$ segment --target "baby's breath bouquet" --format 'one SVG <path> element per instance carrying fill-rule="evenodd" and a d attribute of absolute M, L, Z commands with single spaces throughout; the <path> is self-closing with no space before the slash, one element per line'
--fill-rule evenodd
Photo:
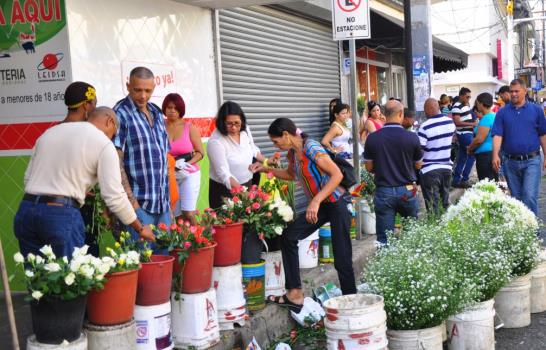
<path fill-rule="evenodd" d="M 30 253 L 25 257 L 20 253 L 15 253 L 14 258 L 16 265 L 25 265 L 25 278 L 30 294 L 29 299 L 38 301 L 43 297 L 64 300 L 72 300 L 85 295 L 92 289 L 102 289 L 105 282 L 106 282 L 105 275 L 110 271 L 111 265 L 108 261 L 104 261 L 87 253 L 88 246 L 84 246 L 80 248 L 75 248 L 70 261 L 67 257 L 56 257 L 50 245 L 45 245 L 40 250 L 41 255 L 37 255 Z"/>

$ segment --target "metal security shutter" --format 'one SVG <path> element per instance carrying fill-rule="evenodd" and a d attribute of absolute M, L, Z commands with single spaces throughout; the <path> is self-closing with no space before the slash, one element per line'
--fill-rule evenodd
<path fill-rule="evenodd" d="M 267 7 L 255 6 L 246 8 L 237 8 L 219 11 L 220 47 L 223 95 L 224 101 L 231 100 L 240 104 L 245 112 L 255 141 L 265 155 L 270 155 L 275 151 L 267 134 L 267 128 L 274 119 L 281 117 L 290 118 L 313 139 L 320 140 L 328 129 L 328 102 L 333 98 L 340 96 L 339 59 L 338 43 L 332 40 L 331 26 Z M 302 192 L 298 190 L 296 194 L 296 202 L 299 210 L 305 205 Z"/>

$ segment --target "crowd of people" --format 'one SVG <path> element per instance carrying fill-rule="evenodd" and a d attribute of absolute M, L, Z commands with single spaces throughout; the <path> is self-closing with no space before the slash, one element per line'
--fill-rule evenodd
<path fill-rule="evenodd" d="M 131 71 L 127 85 L 128 95 L 112 107 L 97 107 L 96 89 L 88 83 L 76 82 L 69 85 L 64 94 L 68 112 L 64 120 L 44 133 L 37 141 L 25 177 L 25 194 L 14 221 L 14 230 L 23 254 L 39 254 L 39 247 L 49 243 L 57 256 L 69 256 L 74 248 L 90 242 L 80 210 L 88 190 L 98 182 L 104 202 L 136 239 L 156 240 L 150 226 L 181 219 L 194 222 L 201 177 L 199 164 L 207 154 L 210 162 L 209 203 L 211 208 L 218 208 L 235 187 L 256 185 L 256 174 L 270 172 L 280 179 L 299 182 L 308 200 L 306 211 L 289 224 L 281 236 L 281 247 L 286 279 L 287 293 L 280 297 L 269 297 L 268 301 L 297 309 L 301 307 L 304 297 L 300 279 L 297 243 L 328 222 L 331 226 L 334 260 L 343 294 L 355 294 L 356 288 L 352 264 L 352 248 L 349 236 L 352 202 L 349 190 L 341 185 L 343 174 L 332 158 L 333 154 L 352 162 L 354 149 L 363 154 L 363 166 L 374 174 L 376 189 L 374 198 L 378 243 L 387 244 L 387 232 L 394 229 L 396 213 L 406 217 L 417 217 L 419 209 L 418 190 L 420 186 L 428 212 L 437 214 L 449 207 L 449 187 L 468 188 L 471 171 L 475 162 L 479 179 L 486 178 L 497 180 L 501 171 L 513 196 L 521 200 L 536 214 L 541 165 L 540 148 L 546 150 L 546 121 L 541 108 L 525 100 L 525 83 L 516 79 L 498 92 L 505 105 L 500 109 L 488 92 L 478 95 L 472 109 L 470 89 L 462 88 L 454 102 L 444 95 L 438 100 L 430 97 L 424 104 L 426 119 L 413 131 L 414 120 L 398 99 L 390 99 L 383 107 L 373 101 L 368 102 L 366 115 L 357 126 L 351 125 L 351 109 L 338 98 L 330 102 L 330 128 L 321 140 L 313 140 L 288 118 L 278 118 L 271 123 L 267 132 L 273 145 L 286 153 L 287 166 L 283 168 L 264 156 L 254 142 L 245 114 L 237 103 L 229 101 L 222 104 L 216 116 L 216 127 L 205 150 L 198 130 L 185 115 L 185 102 L 179 94 L 173 93 L 166 96 L 161 107 L 149 102 L 155 87 L 153 73 L 145 67 L 137 67 Z M 352 127 L 359 127 L 359 140 L 353 140 Z"/>

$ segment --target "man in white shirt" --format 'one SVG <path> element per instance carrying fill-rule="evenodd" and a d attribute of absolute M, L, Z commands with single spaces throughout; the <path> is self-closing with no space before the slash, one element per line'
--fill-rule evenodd
<path fill-rule="evenodd" d="M 122 187 L 118 155 L 111 140 L 117 129 L 117 119 L 115 113 L 109 107 L 99 107 L 90 114 L 87 122 L 62 123 L 47 130 L 37 141 L 24 178 L 25 194 L 14 220 L 14 231 L 19 243 L 22 254 L 39 254 L 39 249 L 45 245 L 51 245 L 56 255 L 70 257 L 74 248 L 84 246 L 85 228 L 79 209 L 83 205 L 86 192 L 98 182 L 101 189 L 101 194 L 108 208 L 125 224 L 131 225 L 145 239 L 154 239 L 150 226 L 143 226 L 137 218 L 135 212 Z"/>

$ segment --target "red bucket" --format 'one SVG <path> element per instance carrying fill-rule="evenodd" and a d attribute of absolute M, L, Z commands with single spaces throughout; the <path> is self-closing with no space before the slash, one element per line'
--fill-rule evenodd
<path fill-rule="evenodd" d="M 155 255 L 151 255 L 151 262 L 145 262 L 141 263 L 142 267 L 138 276 L 138 287 L 137 291 L 136 304 L 142 306 L 157 305 L 165 303 L 169 301 L 172 279 L 174 256 Z"/>
<path fill-rule="evenodd" d="M 241 261 L 241 252 L 243 228 L 243 222 L 226 225 L 213 225 L 214 233 L 214 241 L 218 244 L 214 254 L 214 266 L 231 266 L 237 264 Z"/>
<path fill-rule="evenodd" d="M 174 263 L 173 274 L 180 275 L 181 279 L 180 287 L 181 293 L 190 294 L 201 293 L 210 289 L 212 284 L 212 276 L 214 253 L 217 244 L 216 242 L 211 245 L 213 246 L 198 249 L 198 251 L 190 253 L 183 266 L 179 263 L 177 249 L 173 250 L 171 253 L 175 258 Z"/>

